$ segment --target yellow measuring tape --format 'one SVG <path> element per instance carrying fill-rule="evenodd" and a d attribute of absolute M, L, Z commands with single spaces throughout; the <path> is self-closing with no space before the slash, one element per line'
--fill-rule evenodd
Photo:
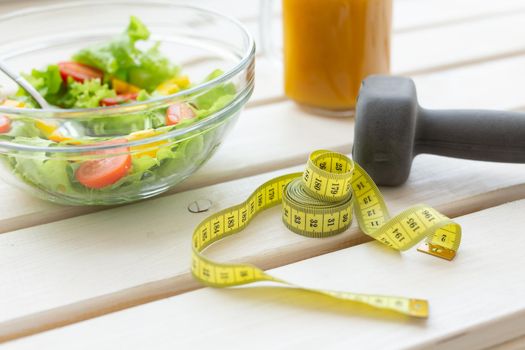
<path fill-rule="evenodd" d="M 292 231 L 301 235 L 318 238 L 331 236 L 344 232 L 351 224 L 354 211 L 360 228 L 366 234 L 386 245 L 401 251 L 409 249 L 425 238 L 427 239 L 423 248 L 417 250 L 449 260 L 453 259 L 459 246 L 461 237 L 461 227 L 434 209 L 425 205 L 414 206 L 391 218 L 382 196 L 374 182 L 364 170 L 345 155 L 320 149 L 311 154 L 304 172 L 285 175 L 273 179 L 258 187 L 246 201 L 212 215 L 200 223 L 194 231 L 192 239 L 192 273 L 195 278 L 212 287 L 229 287 L 261 281 L 269 281 L 347 301 L 362 303 L 380 309 L 391 310 L 414 317 L 428 317 L 428 304 L 426 300 L 401 297 L 340 292 L 300 287 L 272 276 L 257 267 L 246 264 L 227 264 L 215 262 L 202 255 L 202 251 L 213 243 L 243 230 L 258 213 L 282 202 L 283 209 L 282 216 L 284 224 Z"/>

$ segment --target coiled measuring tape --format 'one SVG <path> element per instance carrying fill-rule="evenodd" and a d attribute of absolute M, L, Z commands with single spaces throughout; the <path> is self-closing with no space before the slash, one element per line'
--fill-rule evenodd
<path fill-rule="evenodd" d="M 364 233 L 396 250 L 405 251 L 426 238 L 425 245 L 417 250 L 449 260 L 453 259 L 459 246 L 461 237 L 461 227 L 434 209 L 425 205 L 416 205 L 391 218 L 382 196 L 372 179 L 360 166 L 343 154 L 322 150 L 311 153 L 304 172 L 285 175 L 273 179 L 259 186 L 245 202 L 223 210 L 210 216 L 201 222 L 194 231 L 192 239 L 192 275 L 206 285 L 213 287 L 231 287 L 261 281 L 275 282 L 294 288 L 329 296 L 340 300 L 365 304 L 380 309 L 391 310 L 410 316 L 423 318 L 428 317 L 428 304 L 426 300 L 401 297 L 363 294 L 304 288 L 274 277 L 254 266 L 246 264 L 228 264 L 215 262 L 205 257 L 201 252 L 212 244 L 226 237 L 237 233 L 244 229 L 257 214 L 282 202 L 282 216 L 284 224 L 292 231 L 303 236 L 319 238 L 332 236 L 343 232 L 351 226 L 353 213 L 355 213 L 360 228 Z"/>

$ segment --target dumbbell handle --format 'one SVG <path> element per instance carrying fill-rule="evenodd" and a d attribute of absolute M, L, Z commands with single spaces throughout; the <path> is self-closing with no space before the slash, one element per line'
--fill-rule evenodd
<path fill-rule="evenodd" d="M 516 112 L 509 112 L 485 110 L 431 110 L 420 108 L 419 117 L 417 121 L 414 154 L 426 153 L 466 159 L 513 163 L 525 163 L 525 114 Z"/>

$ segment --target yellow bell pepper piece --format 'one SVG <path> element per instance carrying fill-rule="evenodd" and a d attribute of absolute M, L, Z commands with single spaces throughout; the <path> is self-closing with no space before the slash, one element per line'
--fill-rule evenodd
<path fill-rule="evenodd" d="M 188 76 L 182 76 L 178 77 L 172 78 L 160 84 L 156 89 L 157 92 L 164 95 L 170 95 L 188 87 L 189 87 L 190 83 Z"/>
<path fill-rule="evenodd" d="M 157 157 L 157 152 L 161 146 L 166 144 L 169 142 L 166 140 L 162 140 L 137 146 L 132 146 L 131 149 L 132 156 L 139 158 L 145 156 L 149 156 L 153 158 Z M 160 134 L 163 132 L 157 132 L 154 130 L 148 129 L 150 130 L 143 130 L 132 133 L 128 135 L 127 139 L 130 141 L 138 140 L 146 138 L 155 136 Z"/>
<path fill-rule="evenodd" d="M 111 79 L 113 89 L 115 90 L 117 94 L 134 93 L 138 93 L 141 89 L 138 87 L 134 85 L 116 78 Z"/>
<path fill-rule="evenodd" d="M 181 76 L 174 79 L 176 84 L 181 88 L 184 89 L 189 87 L 190 83 L 189 77 L 186 75 L 182 76 Z"/>
<path fill-rule="evenodd" d="M 50 140 L 58 143 L 66 141 L 73 140 L 72 138 L 64 136 L 58 130 L 54 130 L 48 137 L 49 141 Z"/>
<path fill-rule="evenodd" d="M 58 128 L 58 127 L 55 123 L 45 122 L 41 120 L 36 120 L 35 125 L 44 135 L 45 136 L 49 138 Z"/>
<path fill-rule="evenodd" d="M 170 95 L 180 91 L 180 87 L 174 82 L 170 80 L 163 83 L 159 85 L 156 89 L 157 92 L 163 95 Z"/>

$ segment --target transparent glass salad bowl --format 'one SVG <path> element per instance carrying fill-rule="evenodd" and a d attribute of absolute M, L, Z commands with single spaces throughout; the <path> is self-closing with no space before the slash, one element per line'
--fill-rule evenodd
<path fill-rule="evenodd" d="M 66 59 L 75 52 L 91 44 L 105 41 L 121 32 L 132 15 L 139 16 L 151 31 L 151 40 L 161 42 L 161 52 L 178 64 L 195 83 L 185 90 L 166 96 L 153 97 L 145 101 L 116 106 L 85 109 L 37 109 L 0 106 L 0 115 L 11 119 L 11 132 L 0 135 L 0 177 L 44 199 L 63 204 L 76 205 L 109 205 L 131 202 L 156 195 L 171 188 L 189 176 L 210 158 L 234 123 L 253 90 L 255 44 L 247 31 L 236 21 L 214 12 L 190 6 L 155 0 L 146 2 L 138 1 L 117 1 L 66 3 L 29 9 L 0 17 L 0 32 L 11 33 L 0 41 L 0 57 L 15 70 L 24 72 Z M 157 126 L 156 121 L 171 106 L 181 104 L 193 105 L 198 102 L 216 106 L 210 112 L 174 126 Z M 82 175 L 106 163 L 114 166 L 106 176 L 119 178 L 107 185 L 83 179 Z M 52 142 L 38 135 L 47 133 L 50 127 L 74 135 L 74 141 Z M 16 86 L 5 77 L 1 77 L 2 96 L 16 90 Z M 221 99 L 223 91 L 228 91 L 228 99 Z M 21 130 L 23 137 L 12 137 Z M 222 74 L 210 73 L 219 68 Z"/>

